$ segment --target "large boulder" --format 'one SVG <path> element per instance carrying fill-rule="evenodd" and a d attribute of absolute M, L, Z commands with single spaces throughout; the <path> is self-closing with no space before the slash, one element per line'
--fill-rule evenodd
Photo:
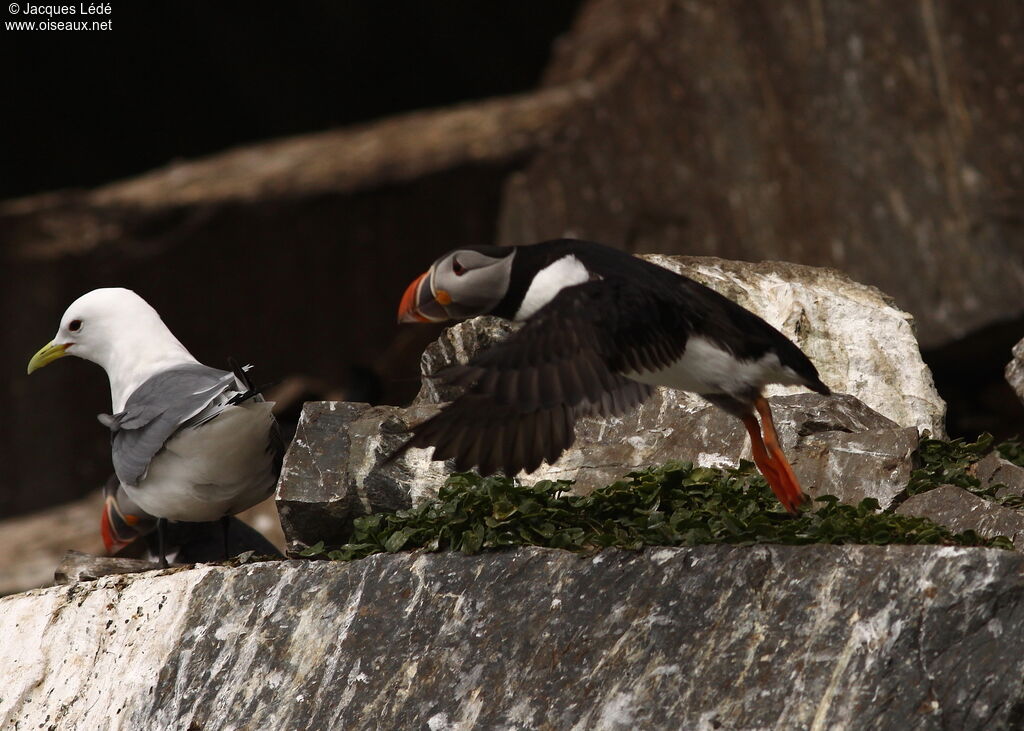
<path fill-rule="evenodd" d="M 587 558 L 556 550 L 525 549 L 470 556 L 455 553 L 383 555 L 351 563 L 282 562 L 117 576 L 0 599 L 0 667 L 5 668 L 0 721 L 5 728 L 432 728 L 845 728 L 1007 728 L 1019 726 L 1024 710 L 1024 635 L 1014 630 L 1024 622 L 1024 555 L 1000 550 L 893 546 L 703 547 L 633 552 L 609 550 Z"/>
<path fill-rule="evenodd" d="M 1019 94 L 1024 5 L 996 0 L 923 3 L 771 0 L 725 3 L 714 0 L 588 0 L 571 32 L 557 45 L 545 79 L 552 88 L 584 79 L 596 80 L 595 93 L 567 116 L 560 134 L 506 184 L 500 232 L 503 243 L 523 243 L 570 234 L 611 243 L 631 251 L 706 254 L 749 260 L 776 259 L 836 267 L 891 294 L 920 320 L 922 344 L 935 347 L 989 323 L 1024 312 L 1024 232 L 1015 214 L 1024 185 L 1024 166 L 1009 162 L 1024 159 L 1024 95 Z"/>

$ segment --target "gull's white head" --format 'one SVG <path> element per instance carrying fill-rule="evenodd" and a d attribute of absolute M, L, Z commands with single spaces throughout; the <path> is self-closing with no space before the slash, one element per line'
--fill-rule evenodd
<path fill-rule="evenodd" d="M 37 352 L 29 362 L 28 374 L 66 355 L 71 355 L 97 363 L 105 369 L 110 380 L 114 410 L 120 410 L 129 394 L 151 375 L 172 366 L 195 360 L 169 330 L 154 308 L 133 291 L 122 288 L 104 288 L 91 291 L 75 300 L 65 311 L 54 339 Z"/>

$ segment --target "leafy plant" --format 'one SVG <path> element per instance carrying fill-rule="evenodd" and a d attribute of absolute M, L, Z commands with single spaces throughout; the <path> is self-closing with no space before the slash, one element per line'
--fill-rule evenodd
<path fill-rule="evenodd" d="M 985 432 L 975 442 L 966 442 L 962 439 L 947 441 L 928 439 L 922 441 L 918 451 L 921 467 L 913 472 L 906 491 L 908 496 L 922 493 L 945 484 L 956 485 L 980 497 L 994 501 L 1007 507 L 1024 508 L 1024 498 L 1017 495 L 996 496 L 1004 485 L 995 483 L 983 487 L 972 471 L 973 465 L 995 450 L 1002 458 L 1024 468 L 1024 445 L 1018 440 L 1014 439 L 993 446 L 993 437 Z"/>
<path fill-rule="evenodd" d="M 925 439 L 921 441 L 918 452 L 921 463 L 921 467 L 913 471 L 907 489 L 907 495 L 915 495 L 945 484 L 956 485 L 982 497 L 992 497 L 991 490 L 982 488 L 980 482 L 970 470 L 971 466 L 992 451 L 993 437 L 989 434 L 983 434 L 974 442 L 966 442 L 962 439 L 947 441 L 932 439 Z"/>
<path fill-rule="evenodd" d="M 1024 445 L 1017 438 L 999 444 L 996 448 L 1002 458 L 1007 460 L 1019 466 L 1024 467 Z"/>
<path fill-rule="evenodd" d="M 928 520 L 880 511 L 877 502 L 868 498 L 856 506 L 842 504 L 833 496 L 818 497 L 813 508 L 793 517 L 785 513 L 764 480 L 748 461 L 733 469 L 711 469 L 676 462 L 628 474 L 627 478 L 583 497 L 566 494 L 570 483 L 545 481 L 526 486 L 504 476 L 481 477 L 472 473 L 454 474 L 441 489 L 437 498 L 413 509 L 391 514 L 374 514 L 356 520 L 352 542 L 336 548 L 314 545 L 303 554 L 345 561 L 378 553 L 421 548 L 432 551 L 451 549 L 468 553 L 514 545 L 542 546 L 589 552 L 611 546 L 632 549 L 650 545 L 681 546 L 714 543 L 740 544 L 775 543 L 798 545 L 815 543 L 932 544 L 1013 548 L 1007 538 L 984 539 L 970 531 L 958 535 Z M 935 462 L 950 464 L 949 455 L 939 455 Z"/>

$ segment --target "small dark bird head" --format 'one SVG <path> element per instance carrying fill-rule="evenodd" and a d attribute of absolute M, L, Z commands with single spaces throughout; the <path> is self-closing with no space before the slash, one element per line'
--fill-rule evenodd
<path fill-rule="evenodd" d="M 504 298 L 509 286 L 512 264 L 516 252 L 514 248 L 483 246 L 454 250 L 437 259 L 429 270 L 414 280 L 406 290 L 399 306 L 398 322 L 440 322 L 455 319 L 463 319 L 489 313 Z"/>

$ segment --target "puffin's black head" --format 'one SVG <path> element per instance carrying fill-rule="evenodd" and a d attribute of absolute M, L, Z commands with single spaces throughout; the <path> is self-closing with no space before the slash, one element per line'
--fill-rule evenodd
<path fill-rule="evenodd" d="M 463 319 L 488 313 L 501 302 L 508 290 L 516 249 L 507 247 L 481 246 L 452 251 L 435 261 L 428 271 L 413 281 L 406 290 L 399 305 L 398 322 L 438 322 L 454 319 Z"/>

